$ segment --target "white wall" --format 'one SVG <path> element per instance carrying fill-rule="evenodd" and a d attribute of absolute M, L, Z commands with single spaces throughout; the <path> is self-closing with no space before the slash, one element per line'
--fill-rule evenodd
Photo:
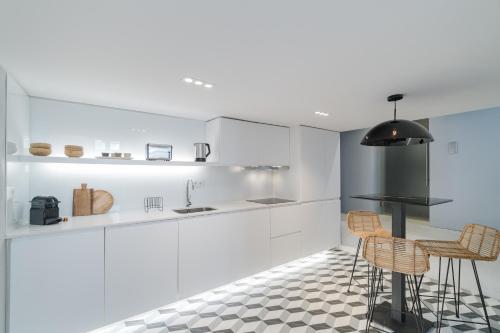
<path fill-rule="evenodd" d="M 452 203 L 430 207 L 430 222 L 435 226 L 455 230 L 461 230 L 464 224 L 475 223 L 487 225 L 500 229 L 500 216 L 498 208 L 500 201 L 500 159 L 498 134 L 500 121 L 500 108 L 495 108 L 440 117 L 430 118 L 430 130 L 435 140 L 430 146 L 430 196 L 454 199 Z M 458 154 L 448 154 L 448 142 L 458 142 Z"/>
<path fill-rule="evenodd" d="M 76 164 L 34 163 L 29 166 L 30 190 L 25 202 L 37 195 L 55 195 L 61 202 L 61 215 L 71 215 L 72 199 L 72 190 L 84 182 L 91 188 L 109 190 L 116 200 L 112 211 L 142 209 L 144 196 L 163 196 L 166 207 L 185 206 L 185 185 L 188 178 L 205 184 L 193 192 L 192 200 L 194 205 L 205 202 L 236 200 L 271 196 L 273 192 L 272 172 L 263 170 L 248 170 L 238 167 L 179 167 L 112 165 L 86 165 Z M 83 104 L 36 98 L 30 98 L 30 134 L 32 142 L 47 142 L 52 144 L 53 156 L 64 156 L 64 144 L 84 145 L 85 157 L 94 157 L 103 150 L 109 151 L 113 144 L 119 144 L 120 152 L 131 152 L 135 159 L 144 159 L 144 147 L 147 142 L 160 143 L 168 143 L 173 145 L 173 160 L 193 161 L 194 157 L 193 142 L 205 142 L 205 122 Z M 27 213 L 20 221 L 27 224 Z"/>
<path fill-rule="evenodd" d="M 6 328 L 5 312 L 6 298 L 6 257 L 5 234 L 5 229 L 6 225 L 5 221 L 6 215 L 5 203 L 6 185 L 5 181 L 6 177 L 5 145 L 6 143 L 6 101 L 7 89 L 6 85 L 7 77 L 6 73 L 0 66 L 0 333 L 5 332 Z"/>
<path fill-rule="evenodd" d="M 18 154 L 28 154 L 30 139 L 30 134 L 29 119 L 30 115 L 29 108 L 30 100 L 27 94 L 15 80 L 9 76 L 7 82 L 7 140 L 16 144 L 17 148 Z M 29 172 L 30 166 L 26 164 L 12 163 L 7 163 L 7 220 L 19 219 L 24 220 L 28 218 L 27 214 L 29 203 Z"/>

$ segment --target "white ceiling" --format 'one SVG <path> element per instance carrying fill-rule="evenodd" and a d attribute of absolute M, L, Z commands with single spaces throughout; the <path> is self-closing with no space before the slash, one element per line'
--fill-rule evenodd
<path fill-rule="evenodd" d="M 198 119 L 208 119 L 221 115 L 284 124 L 305 124 L 338 130 L 344 130 L 371 126 L 392 116 L 392 106 L 384 100 L 391 93 L 405 93 L 406 97 L 398 106 L 400 117 L 414 119 L 491 107 L 500 105 L 500 0 L 332 1 L 255 0 L 251 1 L 133 0 L 30 0 L 0 0 L 0 64 L 17 79 L 30 95 L 153 112 Z M 186 85 L 181 79 L 186 76 L 201 78 L 217 85 L 211 90 Z M 317 110 L 331 114 L 328 118 L 314 116 Z"/>

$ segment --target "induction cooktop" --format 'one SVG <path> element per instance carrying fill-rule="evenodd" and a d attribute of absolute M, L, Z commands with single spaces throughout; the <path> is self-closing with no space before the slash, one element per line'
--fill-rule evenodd
<path fill-rule="evenodd" d="M 293 200 L 284 199 L 276 198 L 263 198 L 265 199 L 248 200 L 246 201 L 256 203 L 268 205 L 285 203 L 292 202 L 296 202 Z"/>

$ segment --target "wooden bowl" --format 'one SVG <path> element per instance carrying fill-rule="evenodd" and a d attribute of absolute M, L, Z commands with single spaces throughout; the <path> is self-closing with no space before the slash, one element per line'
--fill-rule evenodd
<path fill-rule="evenodd" d="M 39 148 L 48 149 L 50 150 L 51 148 L 51 144 L 47 143 L 31 143 L 30 146 L 30 148 Z"/>
<path fill-rule="evenodd" d="M 78 158 L 82 156 L 83 156 L 84 152 L 83 151 L 71 150 L 65 150 L 65 155 L 68 157 L 74 158 Z"/>
<path fill-rule="evenodd" d="M 65 145 L 65 154 L 67 157 L 71 157 L 76 158 L 83 156 L 84 153 L 83 148 L 82 146 L 72 145 Z"/>
<path fill-rule="evenodd" d="M 51 154 L 51 149 L 43 148 L 35 148 L 31 147 L 29 150 L 29 151 L 32 155 L 39 156 L 47 156 Z"/>
<path fill-rule="evenodd" d="M 64 146 L 65 150 L 72 150 L 79 151 L 83 151 L 83 146 L 73 145 L 66 145 Z"/>

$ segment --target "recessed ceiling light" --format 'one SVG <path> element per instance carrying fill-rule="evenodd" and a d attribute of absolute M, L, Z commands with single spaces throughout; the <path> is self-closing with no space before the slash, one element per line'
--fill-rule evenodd
<path fill-rule="evenodd" d="M 315 114 L 319 116 L 325 116 L 323 117 L 329 116 L 329 114 L 324 112 L 318 111 L 316 111 Z"/>
<path fill-rule="evenodd" d="M 185 77 L 184 76 L 183 81 L 188 84 L 193 84 L 200 87 L 204 87 L 208 89 L 213 88 L 215 85 L 212 83 L 205 82 L 200 79 L 191 77 Z"/>

